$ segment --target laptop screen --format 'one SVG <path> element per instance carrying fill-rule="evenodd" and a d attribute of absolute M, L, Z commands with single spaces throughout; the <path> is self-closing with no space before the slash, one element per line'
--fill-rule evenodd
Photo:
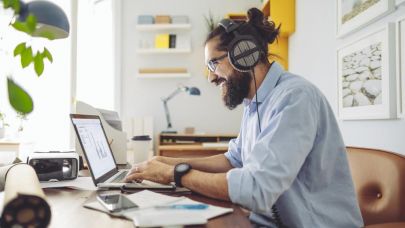
<path fill-rule="evenodd" d="M 115 161 L 108 143 L 107 138 L 102 127 L 100 119 L 96 117 L 94 118 L 77 118 L 73 117 L 72 121 L 76 128 L 77 135 L 82 145 L 83 152 L 85 153 L 89 167 L 95 179 L 97 179 L 102 176 L 115 169 L 116 169 Z"/>

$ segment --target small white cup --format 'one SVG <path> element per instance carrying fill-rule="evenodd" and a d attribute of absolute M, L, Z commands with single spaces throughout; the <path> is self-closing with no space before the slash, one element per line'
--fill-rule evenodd
<path fill-rule="evenodd" d="M 132 138 L 132 143 L 131 141 L 132 146 L 132 150 L 130 152 L 129 150 L 128 158 L 128 162 L 131 164 L 135 164 L 143 162 L 149 159 L 149 150 L 151 139 L 149 136 L 136 136 Z"/>

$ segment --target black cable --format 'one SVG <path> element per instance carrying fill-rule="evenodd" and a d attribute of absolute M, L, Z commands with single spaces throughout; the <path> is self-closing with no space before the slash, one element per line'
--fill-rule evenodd
<path fill-rule="evenodd" d="M 276 203 L 274 203 L 271 209 L 272 209 L 272 215 L 275 221 L 277 227 L 282 228 L 286 228 L 286 226 L 284 225 L 278 212 L 278 210 L 275 204 Z M 255 77 L 254 68 L 252 68 L 252 75 L 254 80 L 255 92 L 256 110 L 258 120 L 259 130 L 260 134 L 261 132 L 261 126 L 260 117 L 258 109 L 259 103 L 258 104 L 257 89 L 256 79 Z M 274 62 L 270 64 L 270 66 L 269 71 L 271 67 Z"/>
<path fill-rule="evenodd" d="M 257 117 L 258 117 L 259 132 L 261 133 L 261 125 L 259 113 L 258 108 L 259 105 L 257 95 L 257 87 L 255 75 L 254 70 L 254 68 L 252 68 L 252 73 L 254 81 L 255 91 L 256 108 Z"/>

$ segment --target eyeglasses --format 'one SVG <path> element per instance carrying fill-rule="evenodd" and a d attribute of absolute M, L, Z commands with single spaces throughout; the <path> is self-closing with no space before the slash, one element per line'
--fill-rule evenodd
<path fill-rule="evenodd" d="M 212 59 L 208 61 L 207 66 L 207 67 L 209 70 L 210 71 L 213 73 L 214 73 L 220 60 L 226 57 L 228 55 L 227 53 L 219 57 L 215 58 Z"/>

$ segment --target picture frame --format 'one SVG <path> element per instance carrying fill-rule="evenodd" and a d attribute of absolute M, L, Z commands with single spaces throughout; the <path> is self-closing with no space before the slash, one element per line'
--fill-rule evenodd
<path fill-rule="evenodd" d="M 352 32 L 356 31 L 370 24 L 386 15 L 395 10 L 395 0 L 337 0 L 337 37 L 343 37 L 347 35 Z"/>
<path fill-rule="evenodd" d="M 339 118 L 345 120 L 368 119 L 389 119 L 396 118 L 397 114 L 396 91 L 396 64 L 395 59 L 396 55 L 395 44 L 395 23 L 388 23 L 387 25 L 374 30 L 367 35 L 346 45 L 343 46 L 337 50 L 337 56 L 338 98 L 338 114 Z"/>
<path fill-rule="evenodd" d="M 397 66 L 396 70 L 397 76 L 397 111 L 398 117 L 404 118 L 405 116 L 405 90 L 404 92 L 405 86 L 405 17 L 401 17 L 403 18 L 398 19 L 396 23 L 396 34 L 397 56 L 396 54 Z"/>

